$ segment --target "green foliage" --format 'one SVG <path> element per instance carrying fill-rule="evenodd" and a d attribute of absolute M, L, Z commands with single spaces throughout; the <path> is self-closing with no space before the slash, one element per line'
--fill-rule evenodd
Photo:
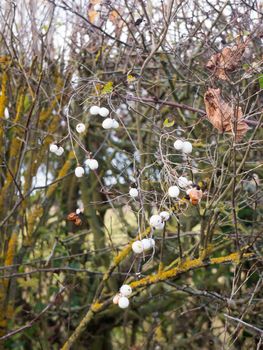
<path fill-rule="evenodd" d="M 259 85 L 260 89 L 263 89 L 263 74 L 260 74 L 258 80 L 259 81 Z"/>

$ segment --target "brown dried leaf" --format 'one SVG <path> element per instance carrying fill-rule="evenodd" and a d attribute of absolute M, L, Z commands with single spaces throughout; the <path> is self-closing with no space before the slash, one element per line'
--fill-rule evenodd
<path fill-rule="evenodd" d="M 201 200 L 203 195 L 203 193 L 201 189 L 199 190 L 195 188 L 191 188 L 189 192 L 188 193 L 188 194 L 190 198 L 190 200 L 193 205 L 197 205 Z"/>
<path fill-rule="evenodd" d="M 94 24 L 98 15 L 98 12 L 94 10 L 89 10 L 88 13 L 89 21 L 93 24 Z"/>
<path fill-rule="evenodd" d="M 75 224 L 76 226 L 80 226 L 82 224 L 82 220 L 78 217 L 77 219 L 76 217 Z"/>
<path fill-rule="evenodd" d="M 212 55 L 206 66 L 209 69 L 214 71 L 215 76 L 223 80 L 229 80 L 227 73 L 229 73 L 233 71 L 237 68 L 240 63 L 242 56 L 247 45 L 247 43 L 239 43 L 231 48 L 226 46 L 223 50 L 216 54 Z"/>
<path fill-rule="evenodd" d="M 117 24 L 117 23 L 119 20 L 119 16 L 117 11 L 115 10 L 114 10 L 110 12 L 109 15 L 109 19 L 113 24 Z"/>
<path fill-rule="evenodd" d="M 243 118 L 243 115 L 241 107 L 237 109 L 232 108 L 229 104 L 222 99 L 220 89 L 215 89 L 209 88 L 204 96 L 204 101 L 206 109 L 207 117 L 208 119 L 217 130 L 221 132 L 230 132 L 234 133 L 234 121 L 237 117 L 236 135 L 236 139 L 239 140 L 245 135 L 248 129 L 248 125 Z"/>
<path fill-rule="evenodd" d="M 67 220 L 71 221 L 75 221 L 78 217 L 78 216 L 75 212 L 71 212 L 71 213 L 67 215 Z"/>

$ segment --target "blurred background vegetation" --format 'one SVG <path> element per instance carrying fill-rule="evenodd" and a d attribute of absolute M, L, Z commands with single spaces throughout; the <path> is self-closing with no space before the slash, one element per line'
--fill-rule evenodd
<path fill-rule="evenodd" d="M 92 317 L 70 347 L 77 350 L 154 349 L 259 349 L 262 345 L 262 181 L 262 76 L 262 1 L 256 1 L 100 1 L 3 0 L 1 4 L 0 49 L 0 228 L 0 346 L 4 349 L 60 349 L 75 330 L 94 302 L 97 293 L 103 308 Z M 203 96 L 208 87 L 220 88 L 225 99 L 232 105 L 241 106 L 250 128 L 242 141 L 236 144 L 231 134 L 219 134 L 206 119 Z M 177 274 L 171 279 L 134 289 L 130 307 L 124 311 L 111 303 L 112 298 L 124 282 L 130 283 L 172 268 L 199 257 L 203 265 Z M 155 231 L 156 248 L 154 252 L 139 257 L 128 251 L 123 255 L 118 255 L 137 234 L 147 229 L 149 216 L 161 209 L 170 210 L 176 208 L 164 231 Z M 209 58 L 226 46 L 234 46 L 250 38 L 238 67 L 229 80 L 221 81 L 205 67 Z M 163 196 L 178 174 L 187 176 L 202 187 L 205 195 L 199 206 L 188 204 L 179 205 Z M 109 131 L 102 129 L 100 117 L 89 115 L 90 105 L 106 106 L 120 123 L 120 129 Z M 98 172 L 87 171 L 82 179 L 75 177 L 74 170 L 78 163 L 82 165 L 90 153 L 99 161 Z M 176 138 L 189 139 L 193 145 L 193 153 L 188 158 L 176 153 L 172 145 Z M 49 144 L 58 142 L 65 150 L 60 158 L 49 151 Z M 142 193 L 138 201 L 130 198 L 128 189 L 136 184 Z M 66 217 L 81 208 L 81 225 L 76 225 Z M 210 258 L 226 256 L 236 253 L 234 258 L 215 265 Z M 74 128 L 78 122 L 86 124 L 86 133 L 77 135 Z M 118 261 L 100 290 L 103 277 L 118 256 Z M 182 256 L 180 260 L 179 232 Z"/>

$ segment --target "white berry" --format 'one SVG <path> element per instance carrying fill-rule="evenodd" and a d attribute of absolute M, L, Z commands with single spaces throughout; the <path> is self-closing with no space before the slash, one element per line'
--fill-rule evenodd
<path fill-rule="evenodd" d="M 176 186 L 170 186 L 168 190 L 168 194 L 169 196 L 174 198 L 179 196 L 180 191 L 178 187 Z"/>
<path fill-rule="evenodd" d="M 186 141 L 184 143 L 183 141 L 183 146 L 182 150 L 183 152 L 188 154 L 192 152 L 192 144 L 190 142 Z"/>
<path fill-rule="evenodd" d="M 4 109 L 4 117 L 7 119 L 9 119 L 9 111 L 7 107 Z"/>
<path fill-rule="evenodd" d="M 86 127 L 83 123 L 80 123 L 76 125 L 76 131 L 79 133 L 83 133 L 85 131 Z"/>
<path fill-rule="evenodd" d="M 162 230 L 164 227 L 165 223 L 163 222 L 160 223 L 160 224 L 154 227 L 154 228 L 158 230 Z"/>
<path fill-rule="evenodd" d="M 151 242 L 150 239 L 144 238 L 146 239 L 144 239 L 141 241 L 143 246 L 143 250 L 146 251 L 152 248 Z"/>
<path fill-rule="evenodd" d="M 113 119 L 112 128 L 117 129 L 119 126 L 119 122 L 117 120 Z"/>
<path fill-rule="evenodd" d="M 49 148 L 50 152 L 54 153 L 58 150 L 58 146 L 55 144 L 50 144 Z"/>
<path fill-rule="evenodd" d="M 121 295 L 127 297 L 131 295 L 132 293 L 132 289 L 129 285 L 125 284 L 121 286 L 120 291 Z"/>
<path fill-rule="evenodd" d="M 123 103 L 121 105 L 120 103 L 120 108 L 124 110 L 127 110 L 127 104 Z"/>
<path fill-rule="evenodd" d="M 155 240 L 152 238 L 149 239 L 151 247 L 152 248 L 156 247 L 155 246 Z"/>
<path fill-rule="evenodd" d="M 159 215 L 153 215 L 150 217 L 149 224 L 150 222 L 150 226 L 154 227 L 160 224 L 161 224 L 162 220 L 161 216 Z"/>
<path fill-rule="evenodd" d="M 118 304 L 119 300 L 121 296 L 119 293 L 117 294 L 113 297 L 113 302 L 114 304 Z"/>
<path fill-rule="evenodd" d="M 92 170 L 94 170 L 98 169 L 99 165 L 97 160 L 95 159 L 89 159 L 87 162 L 88 167 Z"/>
<path fill-rule="evenodd" d="M 85 172 L 83 167 L 79 166 L 75 169 L 75 173 L 76 177 L 81 177 L 84 175 L 84 171 Z"/>
<path fill-rule="evenodd" d="M 122 295 L 119 299 L 118 304 L 119 307 L 123 309 L 127 308 L 129 305 L 129 299 L 127 297 L 123 296 Z"/>
<path fill-rule="evenodd" d="M 132 248 L 133 252 L 136 254 L 141 254 L 143 251 L 143 246 L 141 241 L 135 241 L 134 243 L 133 241 Z"/>
<path fill-rule="evenodd" d="M 101 9 L 101 5 L 98 3 L 94 5 L 94 9 L 95 11 L 99 11 Z"/>
<path fill-rule="evenodd" d="M 182 188 L 184 188 L 188 186 L 189 182 L 187 178 L 182 176 L 178 178 L 178 185 Z"/>
<path fill-rule="evenodd" d="M 61 146 L 59 147 L 58 148 L 55 153 L 57 156 L 61 156 L 64 152 L 63 146 L 62 148 Z"/>
<path fill-rule="evenodd" d="M 174 148 L 177 150 L 182 150 L 183 146 L 183 141 L 179 140 L 176 140 L 174 143 Z"/>
<path fill-rule="evenodd" d="M 95 105 L 94 105 L 90 107 L 89 111 L 91 115 L 98 115 L 100 111 L 100 107 Z"/>
<path fill-rule="evenodd" d="M 113 119 L 109 118 L 107 118 L 103 121 L 102 126 L 104 129 L 111 129 L 113 126 Z"/>
<path fill-rule="evenodd" d="M 169 220 L 170 216 L 169 212 L 165 211 L 162 211 L 160 214 L 160 215 L 163 220 L 164 221 L 165 221 Z"/>
<path fill-rule="evenodd" d="M 99 114 L 99 115 L 103 117 L 107 117 L 109 115 L 109 111 L 106 107 L 102 107 L 101 109 L 100 107 Z"/>
<path fill-rule="evenodd" d="M 131 188 L 129 191 L 129 195 L 133 198 L 138 197 L 139 193 L 137 189 L 135 188 Z"/>

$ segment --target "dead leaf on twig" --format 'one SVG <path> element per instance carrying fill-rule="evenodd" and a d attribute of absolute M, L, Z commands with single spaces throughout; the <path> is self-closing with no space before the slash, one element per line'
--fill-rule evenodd
<path fill-rule="evenodd" d="M 243 118 L 243 115 L 241 107 L 235 108 L 231 107 L 228 103 L 223 100 L 220 89 L 215 89 L 209 88 L 204 96 L 204 100 L 206 109 L 207 117 L 208 119 L 217 130 L 221 132 L 230 132 L 234 133 L 234 124 L 235 118 L 237 119 L 236 132 L 236 140 L 240 140 L 246 133 L 249 127 L 246 122 Z"/>
<path fill-rule="evenodd" d="M 94 10 L 90 9 L 92 10 L 89 10 L 88 14 L 89 20 L 92 24 L 94 24 L 98 16 L 98 12 Z"/>
<path fill-rule="evenodd" d="M 67 219 L 68 221 L 72 221 L 76 226 L 80 226 L 82 223 L 82 221 L 78 214 L 77 214 L 74 212 L 71 213 L 67 215 Z"/>
<path fill-rule="evenodd" d="M 203 196 L 203 193 L 201 189 L 193 188 L 191 188 L 187 193 L 190 199 L 190 202 L 194 205 L 195 205 L 199 204 Z"/>
<path fill-rule="evenodd" d="M 212 55 L 206 66 L 208 69 L 213 70 L 215 76 L 223 80 L 229 80 L 227 73 L 233 72 L 238 66 L 240 63 L 241 59 L 246 47 L 248 42 L 247 41 L 244 43 L 240 43 L 232 47 L 226 47 L 222 49 L 219 53 Z"/>

